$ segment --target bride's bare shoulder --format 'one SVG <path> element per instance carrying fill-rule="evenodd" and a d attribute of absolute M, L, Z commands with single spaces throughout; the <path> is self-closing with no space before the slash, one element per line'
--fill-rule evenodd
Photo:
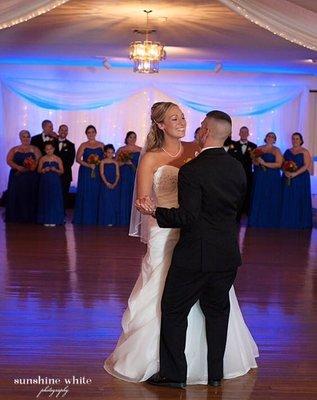
<path fill-rule="evenodd" d="M 142 156 L 141 161 L 140 163 L 142 168 L 150 169 L 154 172 L 157 168 L 157 167 L 161 165 L 163 161 L 162 158 L 163 155 L 161 150 L 160 149 L 156 149 L 147 152 Z"/>
<path fill-rule="evenodd" d="M 148 151 L 143 154 L 141 159 L 141 163 L 148 165 L 151 165 L 156 163 L 158 158 L 158 152 L 155 150 L 151 151 Z"/>

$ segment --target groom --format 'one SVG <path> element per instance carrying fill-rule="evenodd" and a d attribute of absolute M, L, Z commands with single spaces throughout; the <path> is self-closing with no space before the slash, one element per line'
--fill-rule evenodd
<path fill-rule="evenodd" d="M 201 126 L 199 139 L 202 150 L 198 156 L 180 169 L 178 185 L 179 208 L 168 209 L 155 206 L 149 198 L 138 199 L 136 203 L 138 209 L 144 213 L 151 213 L 157 220 L 158 225 L 163 228 L 181 228 L 179 241 L 174 250 L 170 268 L 167 276 L 161 304 L 162 314 L 160 345 L 160 371 L 151 377 L 147 382 L 154 385 L 173 387 L 186 387 L 187 365 L 184 352 L 186 339 L 187 317 L 192 307 L 198 300 L 205 317 L 208 352 L 208 384 L 212 386 L 220 386 L 223 375 L 223 359 L 225 350 L 230 307 L 229 292 L 236 276 L 237 267 L 241 265 L 241 258 L 238 245 L 236 217 L 237 211 L 243 202 L 246 191 L 246 176 L 240 163 L 225 152 L 222 144 L 230 134 L 232 125 L 230 116 L 224 112 L 215 110 L 208 113 Z"/>

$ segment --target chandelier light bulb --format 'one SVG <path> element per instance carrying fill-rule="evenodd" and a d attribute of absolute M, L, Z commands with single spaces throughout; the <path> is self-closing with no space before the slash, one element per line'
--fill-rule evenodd
<path fill-rule="evenodd" d="M 145 32 L 145 38 L 144 42 L 138 41 L 131 42 L 129 50 L 130 58 L 134 62 L 134 66 L 133 71 L 136 72 L 149 74 L 150 73 L 159 73 L 159 62 L 166 58 L 166 53 L 162 44 L 158 42 L 154 42 L 147 40 L 150 33 L 148 22 L 149 14 L 153 10 L 144 10 L 147 15 L 147 22 Z"/>

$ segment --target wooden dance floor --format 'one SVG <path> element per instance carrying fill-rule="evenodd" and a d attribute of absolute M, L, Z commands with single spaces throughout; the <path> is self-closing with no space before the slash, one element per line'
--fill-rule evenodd
<path fill-rule="evenodd" d="M 317 400 L 317 278 L 317 231 L 293 231 L 240 228 L 240 239 L 244 262 L 236 282 L 236 292 L 246 321 L 259 347 L 260 355 L 257 369 L 242 377 L 225 381 L 220 389 L 200 385 L 189 386 L 184 390 L 152 387 L 146 384 L 133 384 L 114 379 L 103 370 L 104 359 L 112 350 L 120 332 L 120 321 L 129 294 L 137 277 L 145 247 L 136 238 L 129 238 L 125 228 L 75 227 L 68 223 L 64 227 L 48 228 L 40 226 L 6 225 L 0 222 L 0 397 L 5 400 L 59 398 L 78 400 L 160 399 L 283 400 Z M 68 386 L 68 392 L 43 392 L 47 386 L 60 390 Z M 43 379 L 55 379 L 56 385 L 47 385 Z M 65 379 L 71 379 L 67 385 Z"/>

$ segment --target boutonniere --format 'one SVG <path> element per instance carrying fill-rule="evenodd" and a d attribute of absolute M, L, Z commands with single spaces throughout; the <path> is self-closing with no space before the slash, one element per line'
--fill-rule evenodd
<path fill-rule="evenodd" d="M 65 148 L 67 147 L 67 143 L 63 143 L 62 147 Z"/>
<path fill-rule="evenodd" d="M 234 145 L 232 143 L 230 146 L 229 144 L 229 149 L 232 149 L 230 150 L 234 149 Z"/>
<path fill-rule="evenodd" d="M 249 147 L 247 147 L 247 151 L 250 152 L 253 150 Z"/>
<path fill-rule="evenodd" d="M 201 153 L 199 151 L 195 151 L 194 156 L 195 157 L 196 157 Z"/>

